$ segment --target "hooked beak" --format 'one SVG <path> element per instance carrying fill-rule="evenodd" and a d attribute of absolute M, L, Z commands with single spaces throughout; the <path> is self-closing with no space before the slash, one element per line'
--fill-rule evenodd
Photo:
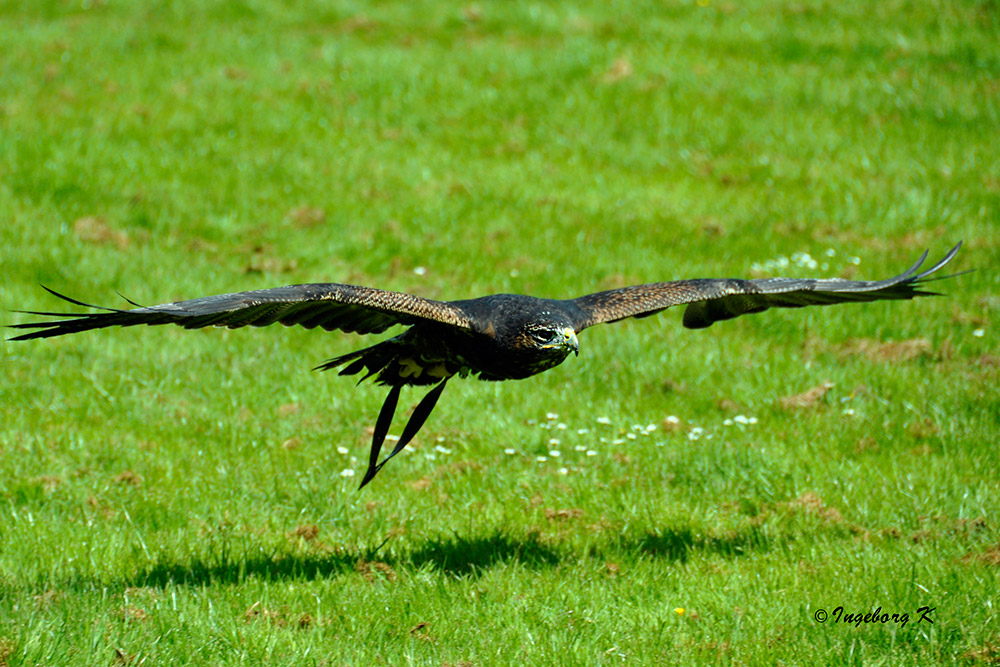
<path fill-rule="evenodd" d="M 562 331 L 563 338 L 561 345 L 572 350 L 574 354 L 578 356 L 579 352 L 579 343 L 575 332 L 572 328 L 567 328 Z"/>
<path fill-rule="evenodd" d="M 541 349 L 557 349 L 571 351 L 578 356 L 579 352 L 579 343 L 575 331 L 568 327 L 560 330 L 548 343 L 541 345 Z"/>

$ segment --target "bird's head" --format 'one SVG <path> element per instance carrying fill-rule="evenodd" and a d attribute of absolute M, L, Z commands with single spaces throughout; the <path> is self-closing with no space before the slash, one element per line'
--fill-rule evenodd
<path fill-rule="evenodd" d="M 539 350 L 550 351 L 563 357 L 567 356 L 571 352 L 579 354 L 579 343 L 574 329 L 570 326 L 556 322 L 541 321 L 539 322 L 527 322 L 522 332 L 521 340 L 526 347 L 531 347 Z"/>
<path fill-rule="evenodd" d="M 518 295 L 493 295 L 471 303 L 485 314 L 480 320 L 486 323 L 479 330 L 491 343 L 483 348 L 491 351 L 484 358 L 484 362 L 495 366 L 488 373 L 489 377 L 508 379 L 523 379 L 552 368 L 562 363 L 571 353 L 578 354 L 579 346 L 572 312 L 560 302 Z"/>
<path fill-rule="evenodd" d="M 555 318 L 541 318 L 535 317 L 521 324 L 515 337 L 515 346 L 519 351 L 524 364 L 525 376 L 535 374 L 552 368 L 562 363 L 570 353 L 578 354 L 579 344 L 574 328 L 567 323 Z"/>

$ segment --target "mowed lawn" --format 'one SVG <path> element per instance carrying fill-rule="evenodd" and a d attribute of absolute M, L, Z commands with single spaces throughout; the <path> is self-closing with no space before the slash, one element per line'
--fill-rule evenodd
<path fill-rule="evenodd" d="M 948 272 L 976 271 L 932 285 L 944 298 L 769 312 L 688 332 L 678 310 L 583 332 L 580 356 L 530 380 L 497 384 L 454 380 L 416 441 L 359 493 L 372 425 L 386 390 L 309 368 L 370 342 L 353 335 L 283 328 L 185 331 L 174 327 L 109 330 L 0 347 L 0 665 L 617 665 L 621 664 L 852 665 L 995 664 L 1000 658 L 1000 295 L 1000 9 L 994 0 L 904 2 L 728 1 L 525 3 L 11 0 L 0 2 L 0 305 L 5 325 L 33 319 L 16 311 L 65 309 L 41 284 L 93 304 L 127 306 L 115 292 L 144 304 L 293 283 L 345 281 L 451 300 L 504 291 L 565 298 L 622 285 L 687 277 L 836 276 L 874 279 L 896 274 L 929 248 L 933 261 L 964 240 Z M 404 391 L 401 414 L 420 398 Z"/>

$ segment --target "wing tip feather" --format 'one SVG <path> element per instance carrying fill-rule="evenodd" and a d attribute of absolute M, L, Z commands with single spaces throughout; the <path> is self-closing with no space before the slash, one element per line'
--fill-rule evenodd
<path fill-rule="evenodd" d="M 939 270 L 952 261 L 962 246 L 964 241 L 959 241 L 955 246 L 950 249 L 942 259 L 929 268 L 914 276 L 913 280 L 922 280 L 927 276 Z M 928 251 L 925 250 L 923 257 L 927 257 Z M 952 276 L 943 276 L 938 279 L 941 279 Z M 953 276 L 962 274 L 952 274 Z M 917 264 L 923 264 L 922 261 Z"/>

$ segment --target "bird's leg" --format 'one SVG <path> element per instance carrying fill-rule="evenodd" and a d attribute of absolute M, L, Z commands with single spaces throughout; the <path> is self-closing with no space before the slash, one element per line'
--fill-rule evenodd
<path fill-rule="evenodd" d="M 405 448 L 423 425 L 435 406 L 445 387 L 447 379 L 445 379 L 428 392 L 413 411 L 399 439 L 391 453 L 381 463 L 376 463 L 378 454 L 388 428 L 399 392 L 399 386 L 394 387 L 387 398 L 377 421 L 373 442 L 369 468 L 359 488 L 363 488 L 388 461 Z M 387 417 L 383 414 L 392 399 L 392 407 Z M 381 433 L 377 448 L 375 439 Z"/>
<path fill-rule="evenodd" d="M 373 434 L 368 468 L 359 488 L 363 488 L 377 473 L 381 466 L 378 463 L 378 458 L 397 406 L 401 385 L 393 385 L 384 402 L 377 419 Z"/>

